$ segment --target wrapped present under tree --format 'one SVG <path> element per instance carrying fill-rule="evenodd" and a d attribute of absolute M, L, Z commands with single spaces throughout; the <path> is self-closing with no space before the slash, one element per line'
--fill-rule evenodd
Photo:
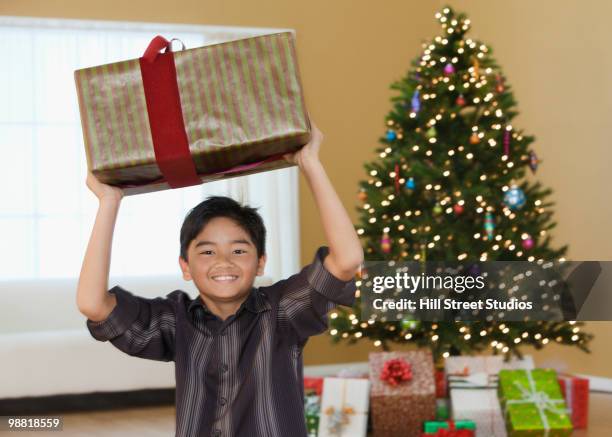
<path fill-rule="evenodd" d="M 532 436 L 553 437 L 571 436 L 573 429 L 557 378 L 556 371 L 548 369 L 536 369 L 532 370 L 501 370 L 499 374 L 499 397 L 506 420 L 506 426 L 510 437 Z"/>
<path fill-rule="evenodd" d="M 559 374 L 558 379 L 562 393 L 566 402 L 574 429 L 584 429 L 588 427 L 589 393 L 589 379 L 573 375 L 563 374 Z"/>
<path fill-rule="evenodd" d="M 436 409 L 435 386 L 433 358 L 430 349 L 416 351 L 370 353 L 369 357 L 371 390 L 371 410 L 374 433 L 375 437 L 416 437 L 421 435 L 424 422 L 434 420 Z"/>

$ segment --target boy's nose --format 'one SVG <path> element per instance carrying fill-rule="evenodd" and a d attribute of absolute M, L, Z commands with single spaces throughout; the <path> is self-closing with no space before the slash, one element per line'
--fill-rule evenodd
<path fill-rule="evenodd" d="M 224 255 L 226 254 L 218 253 L 216 257 L 216 263 L 219 265 L 233 265 L 232 261 L 230 260 L 229 255 Z"/>

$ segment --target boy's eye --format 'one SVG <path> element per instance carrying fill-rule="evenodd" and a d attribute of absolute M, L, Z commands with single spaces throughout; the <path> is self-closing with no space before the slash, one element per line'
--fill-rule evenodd
<path fill-rule="evenodd" d="M 206 250 L 200 253 L 201 254 L 207 254 L 212 253 L 212 250 Z M 246 253 L 246 251 L 242 249 L 237 249 L 233 252 L 237 252 Z"/>

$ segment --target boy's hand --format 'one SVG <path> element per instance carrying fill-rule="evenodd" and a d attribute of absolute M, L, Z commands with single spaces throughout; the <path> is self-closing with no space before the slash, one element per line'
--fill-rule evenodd
<path fill-rule="evenodd" d="M 111 199 L 116 201 L 120 201 L 124 195 L 123 191 L 118 187 L 111 186 L 100 182 L 89 170 L 86 181 L 87 187 L 95 194 L 97 198 L 101 201 L 105 198 Z"/>
<path fill-rule="evenodd" d="M 321 132 L 310 118 L 311 128 L 311 140 L 299 150 L 293 153 L 288 153 L 283 156 L 287 161 L 293 164 L 297 164 L 302 169 L 309 163 L 318 161 L 319 157 L 318 158 L 319 149 L 324 137 L 322 132 Z"/>

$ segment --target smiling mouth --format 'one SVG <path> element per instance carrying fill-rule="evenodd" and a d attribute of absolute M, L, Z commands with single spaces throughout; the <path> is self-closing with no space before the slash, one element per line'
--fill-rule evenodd
<path fill-rule="evenodd" d="M 238 279 L 238 276 L 234 275 L 216 275 L 218 276 L 213 276 L 212 279 L 217 282 L 228 283 L 228 282 L 232 282 Z"/>

